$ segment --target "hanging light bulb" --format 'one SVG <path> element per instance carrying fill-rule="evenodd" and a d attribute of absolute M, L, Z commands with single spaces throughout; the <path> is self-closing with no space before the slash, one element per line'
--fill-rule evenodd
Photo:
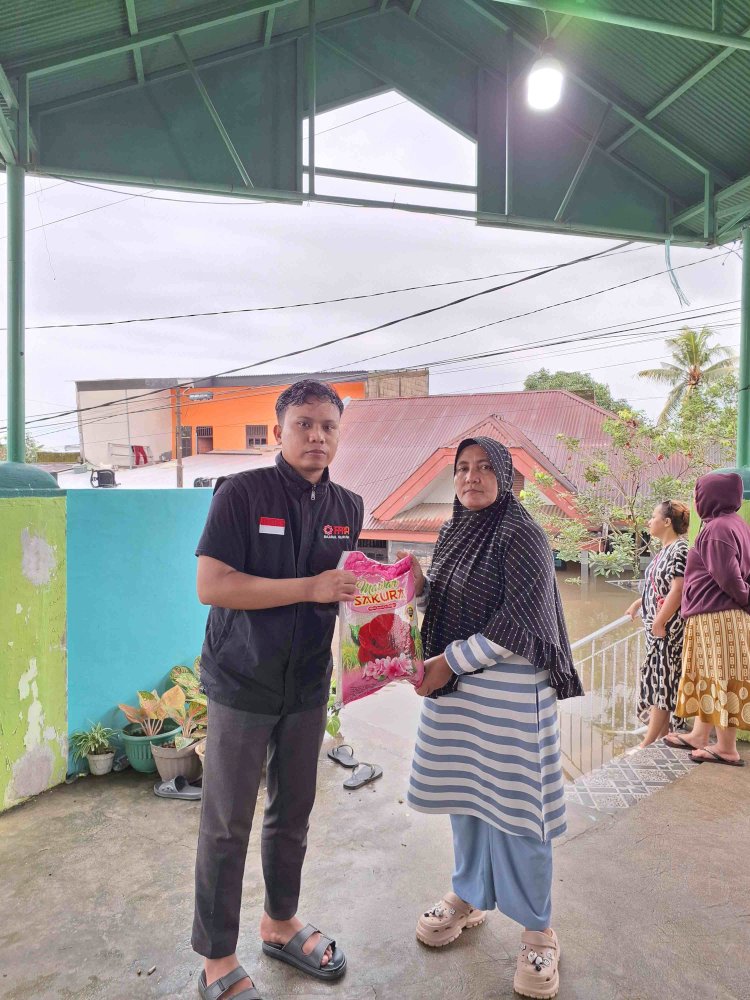
<path fill-rule="evenodd" d="M 561 97 L 564 79 L 564 69 L 562 63 L 554 56 L 552 40 L 548 38 L 542 45 L 539 58 L 535 62 L 529 73 L 527 81 L 527 99 L 530 106 L 536 110 L 548 110 L 556 106 L 559 102 Z"/>

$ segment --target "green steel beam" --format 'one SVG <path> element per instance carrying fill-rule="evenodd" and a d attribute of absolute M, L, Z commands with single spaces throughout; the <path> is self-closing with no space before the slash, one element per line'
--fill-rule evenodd
<path fill-rule="evenodd" d="M 413 18 L 416 17 L 422 2 L 422 0 L 412 0 L 409 11 L 409 16 Z"/>
<path fill-rule="evenodd" d="M 715 187 L 713 179 L 710 175 L 706 175 L 704 189 L 704 208 L 703 212 L 704 220 L 704 237 L 707 242 L 711 243 L 715 242 L 716 236 L 716 212 Z"/>
<path fill-rule="evenodd" d="M 719 228 L 717 236 L 721 241 L 738 227 L 750 214 L 750 201 L 739 211 L 734 213 L 732 217 Z"/>
<path fill-rule="evenodd" d="M 555 222 L 561 222 L 565 212 L 579 184 L 588 163 L 594 150 L 597 146 L 598 141 L 611 108 L 612 107 L 608 104 L 605 109 L 599 124 L 591 138 L 567 190 L 562 200 L 558 210 L 555 216 Z"/>
<path fill-rule="evenodd" d="M 742 231 L 743 261 L 742 266 L 741 313 L 741 329 L 737 429 L 737 466 L 741 468 L 750 468 L 750 227 L 746 226 Z"/>
<path fill-rule="evenodd" d="M 513 60 L 515 48 L 515 34 L 511 31 L 506 37 L 505 94 L 505 212 L 509 217 L 513 211 L 513 159 L 512 152 L 514 145 L 513 112 Z"/>
<path fill-rule="evenodd" d="M 199 75 L 185 46 L 180 36 L 175 34 L 174 39 L 184 59 L 204 103 L 239 174 L 246 186 L 253 188 L 253 183 L 209 94 Z"/>
<path fill-rule="evenodd" d="M 734 49 L 725 49 L 704 63 L 688 76 L 676 87 L 666 95 L 644 115 L 645 120 L 651 121 L 707 75 L 734 54 Z M 607 151 L 612 152 L 639 130 L 632 126 L 607 145 Z M 743 36 L 750 38 L 750 25 L 742 32 Z"/>
<path fill-rule="evenodd" d="M 129 52 L 147 45 L 170 40 L 177 33 L 182 35 L 230 23 L 239 19 L 265 12 L 270 9 L 295 3 L 297 0 L 244 0 L 222 8 L 224 13 L 214 16 L 204 13 L 186 12 L 180 15 L 163 16 L 151 22 L 148 27 L 126 39 L 120 36 L 85 46 L 70 46 L 40 54 L 25 61 L 11 62 L 6 66 L 11 75 L 23 73 L 31 75 L 43 74 L 86 63 L 110 56 Z"/>
<path fill-rule="evenodd" d="M 746 191 L 750 192 L 750 173 L 733 182 L 717 193 L 717 206 L 719 213 L 721 210 L 721 203 L 731 198 L 738 193 L 742 191 Z M 671 225 L 680 225 L 697 216 L 703 212 L 704 208 L 704 201 L 703 200 L 685 209 L 678 215 L 672 218 Z"/>
<path fill-rule="evenodd" d="M 316 0 L 308 0 L 308 38 L 307 61 L 307 97 L 308 119 L 308 190 L 310 195 L 315 195 L 315 144 L 317 92 L 317 44 L 316 40 L 317 20 Z"/>
<path fill-rule="evenodd" d="M 310 199 L 298 192 L 286 192 L 273 190 L 253 189 L 218 184 L 189 182 L 171 179 L 158 180 L 119 174 L 108 174 L 77 169 L 44 168 L 34 167 L 30 172 L 37 176 L 84 180 L 103 183 L 127 185 L 148 190 L 157 189 L 173 190 L 249 200 L 299 204 L 310 201 L 402 211 L 432 215 L 462 218 L 498 225 L 513 229 L 580 234 L 608 239 L 619 237 L 660 244 L 672 234 L 665 232 L 651 232 L 633 229 L 609 228 L 603 229 L 592 225 L 577 223 L 553 223 L 543 220 L 468 210 L 364 199 L 316 194 Z M 697 240 L 673 238 L 673 245 L 695 245 Z"/>
<path fill-rule="evenodd" d="M 688 149 L 681 140 L 675 138 L 665 131 L 645 120 L 640 113 L 622 98 L 616 98 L 608 92 L 606 86 L 590 77 L 577 73 L 567 66 L 566 73 L 569 78 L 594 96 L 607 103 L 628 121 L 701 173 L 712 173 L 717 181 L 722 184 L 731 183 L 732 179 L 717 165 L 704 160 L 701 156 Z M 522 43 L 537 53 L 543 39 L 508 23 L 497 10 L 500 0 L 463 0 L 468 6 L 487 17 L 507 31 L 513 29 Z"/>
<path fill-rule="evenodd" d="M 572 15 L 563 15 L 557 23 L 550 33 L 550 35 L 553 39 L 557 39 L 567 27 L 573 19 Z"/>
<path fill-rule="evenodd" d="M 464 194 L 477 195 L 477 189 L 475 185 L 466 185 L 455 183 L 413 178 L 398 176 L 328 168 L 316 167 L 316 175 L 339 179 L 413 187 L 421 189 L 445 191 Z M 304 172 L 309 172 L 309 168 L 305 165 Z"/>
<path fill-rule="evenodd" d="M 316 194 L 310 201 L 332 204 L 371 208 L 467 219 L 481 223 L 491 224 L 510 229 L 548 233 L 561 233 L 599 237 L 607 239 L 622 238 L 659 244 L 670 238 L 670 234 L 666 232 L 651 232 L 633 229 L 609 228 L 603 229 L 594 225 L 578 223 L 555 223 L 548 220 L 513 216 L 501 214 L 381 200 Z M 696 245 L 696 240 L 681 240 L 672 238 L 672 245 Z"/>
<path fill-rule="evenodd" d="M 4 113 L 0 110 L 0 155 L 6 163 L 14 162 L 18 156 L 16 142 Z"/>
<path fill-rule="evenodd" d="M 135 0 L 125 0 L 126 11 L 128 26 L 131 36 L 138 35 L 138 24 L 135 6 Z M 145 83 L 145 77 L 141 50 L 137 48 L 132 53 L 136 76 L 139 86 Z"/>
<path fill-rule="evenodd" d="M 10 161 L 6 166 L 7 212 L 7 446 L 8 462 L 25 462 L 25 345 L 24 302 L 25 281 L 24 268 L 25 236 L 25 166 Z"/>
<path fill-rule="evenodd" d="M 721 32 L 723 17 L 723 0 L 712 0 L 712 31 L 717 32 Z"/>
<path fill-rule="evenodd" d="M 647 31 L 709 44 L 750 51 L 750 39 L 732 34 L 693 27 L 688 25 L 610 11 L 595 9 L 576 0 L 494 0 L 495 3 L 561 14 L 614 26 Z"/>
<path fill-rule="evenodd" d="M 126 185 L 149 190 L 160 189 L 257 201 L 301 204 L 305 198 L 300 192 L 245 187 L 238 185 L 190 181 L 168 178 L 148 178 L 124 174 L 45 165 L 44 167 L 35 166 L 28 172 L 36 176 L 88 181 L 105 184 Z"/>
<path fill-rule="evenodd" d="M 271 42 L 275 17 L 275 8 L 271 8 L 265 13 L 264 32 L 264 39 L 263 44 L 264 48 L 268 48 Z"/>
<path fill-rule="evenodd" d="M 16 110 L 18 106 L 17 98 L 8 78 L 1 64 L 0 66 L 0 94 L 11 111 Z"/>

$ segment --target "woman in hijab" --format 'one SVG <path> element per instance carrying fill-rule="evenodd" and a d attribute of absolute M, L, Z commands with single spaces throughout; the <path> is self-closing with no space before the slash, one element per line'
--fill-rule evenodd
<path fill-rule="evenodd" d="M 465 927 L 477 926 L 494 906 L 524 927 L 514 981 L 515 991 L 530 997 L 555 997 L 559 984 L 559 944 L 551 924 L 552 839 L 566 831 L 556 700 L 583 694 L 573 663 L 549 546 L 544 533 L 512 494 L 513 468 L 509 450 L 490 438 L 465 439 L 458 448 L 454 470 L 455 497 L 452 518 L 440 532 L 427 582 L 414 561 L 419 590 L 423 584 L 427 608 L 422 633 L 425 646 L 426 676 L 417 693 L 425 696 L 410 781 L 409 804 L 418 811 L 450 814 L 453 833 L 455 864 L 451 891 L 418 919 L 417 936 L 424 944 L 440 947 L 456 939 Z"/>
<path fill-rule="evenodd" d="M 693 761 L 744 766 L 736 747 L 736 728 L 750 728 L 750 526 L 738 514 L 743 498 L 743 479 L 735 473 L 713 473 L 699 478 L 695 492 L 696 510 L 702 521 L 702 528 L 687 559 L 681 613 L 687 622 L 683 653 L 683 665 L 676 710 L 678 716 L 695 719 L 692 732 L 678 743 L 674 735 L 665 739 L 670 746 L 686 745 L 695 748 L 690 755 Z M 717 740 L 715 746 L 709 746 L 709 739 L 715 727 Z"/>

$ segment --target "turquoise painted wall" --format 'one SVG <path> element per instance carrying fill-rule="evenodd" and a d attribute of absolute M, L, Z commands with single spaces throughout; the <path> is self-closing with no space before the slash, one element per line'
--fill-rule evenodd
<path fill-rule="evenodd" d="M 69 732 L 84 728 L 96 720 L 118 729 L 125 721 L 116 706 L 120 702 L 133 703 L 137 689 L 162 688 L 167 672 L 178 663 L 191 664 L 201 649 L 207 611 L 198 601 L 195 590 L 196 559 L 194 551 L 206 517 L 212 494 L 209 489 L 121 490 L 71 490 L 68 494 L 68 701 Z"/>

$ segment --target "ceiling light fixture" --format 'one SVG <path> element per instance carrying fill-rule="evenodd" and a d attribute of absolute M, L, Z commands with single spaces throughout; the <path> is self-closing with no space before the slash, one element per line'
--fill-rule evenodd
<path fill-rule="evenodd" d="M 554 54 L 554 42 L 548 37 L 541 46 L 539 56 L 531 68 L 527 80 L 527 98 L 529 106 L 536 110 L 544 111 L 552 109 L 559 103 L 562 93 L 564 78 L 564 67 Z"/>

